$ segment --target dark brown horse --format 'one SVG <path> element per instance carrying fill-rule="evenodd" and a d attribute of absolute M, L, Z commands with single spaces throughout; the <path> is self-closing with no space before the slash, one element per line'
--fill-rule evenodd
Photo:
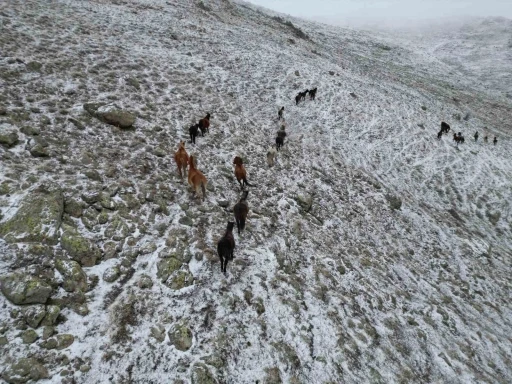
<path fill-rule="evenodd" d="M 228 261 L 233 260 L 234 256 L 235 241 L 232 233 L 234 226 L 234 222 L 228 222 L 226 231 L 223 237 L 219 241 L 217 245 L 217 249 L 218 253 L 221 263 L 221 272 L 226 273 L 226 269 Z"/>
<path fill-rule="evenodd" d="M 447 123 L 443 122 L 441 122 L 441 132 L 444 133 L 448 133 L 450 131 L 450 127 Z"/>
<path fill-rule="evenodd" d="M 242 196 L 239 202 L 235 205 L 233 209 L 239 236 L 242 230 L 244 230 L 245 226 L 245 222 L 249 211 L 249 209 L 246 199 L 247 201 L 248 191 L 244 191 Z"/>
<path fill-rule="evenodd" d="M 196 138 L 198 135 L 199 124 L 195 124 L 189 127 L 189 132 L 192 145 L 193 144 L 195 144 Z"/>
<path fill-rule="evenodd" d="M 201 131 L 202 135 L 203 137 L 204 135 L 204 133 L 207 132 L 209 133 L 210 119 L 210 113 L 206 113 L 208 114 L 203 118 L 199 120 L 198 125 Z"/>

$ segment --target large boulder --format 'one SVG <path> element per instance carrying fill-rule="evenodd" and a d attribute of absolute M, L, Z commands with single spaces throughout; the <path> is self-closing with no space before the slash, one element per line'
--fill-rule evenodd
<path fill-rule="evenodd" d="M 26 383 L 31 380 L 36 381 L 46 378 L 50 378 L 48 372 L 46 368 L 34 358 L 20 358 L 17 362 L 13 364 L 7 369 L 2 372 L 2 377 L 7 383 L 12 384 L 21 384 Z"/>
<path fill-rule="evenodd" d="M 191 348 L 193 336 L 192 332 L 185 323 L 182 322 L 174 325 L 168 332 L 169 340 L 178 350 L 182 351 L 186 351 Z"/>
<path fill-rule="evenodd" d="M 7 132 L 0 132 L 0 145 L 2 145 L 9 148 L 14 146 L 18 143 L 19 139 L 19 137 L 17 133 L 13 131 L 9 131 Z"/>
<path fill-rule="evenodd" d="M 63 277 L 63 288 L 68 292 L 72 292 L 79 291 L 86 292 L 88 287 L 87 280 L 87 276 L 80 266 L 76 261 L 63 259 L 57 259 L 55 263 L 55 267 Z"/>
<path fill-rule="evenodd" d="M 0 277 L 1 290 L 5 297 L 13 303 L 18 305 L 31 304 L 44 304 L 50 296 L 52 292 L 52 288 L 50 285 L 38 278 L 30 275 L 19 272 L 14 272 Z"/>
<path fill-rule="evenodd" d="M 18 211 L 8 220 L 0 225 L 0 237 L 11 243 L 18 242 L 29 242 L 44 243 L 55 245 L 58 241 L 58 231 L 61 225 L 64 208 L 64 200 L 61 188 L 54 184 L 42 185 L 31 191 L 21 202 Z"/>
<path fill-rule="evenodd" d="M 64 231 L 61 238 L 61 245 L 63 249 L 67 251 L 72 259 L 78 262 L 83 266 L 88 267 L 94 266 L 96 262 L 101 256 L 101 252 L 97 245 L 90 240 L 81 236 L 76 229 L 68 225 L 64 224 L 63 227 Z"/>
<path fill-rule="evenodd" d="M 128 112 L 116 107 L 112 105 L 105 105 L 101 103 L 88 103 L 83 106 L 85 110 L 95 117 L 104 122 L 121 128 L 130 128 L 134 124 L 135 120 L 135 116 Z"/>

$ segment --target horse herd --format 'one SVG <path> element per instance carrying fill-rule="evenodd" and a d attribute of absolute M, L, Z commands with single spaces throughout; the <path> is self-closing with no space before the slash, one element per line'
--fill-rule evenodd
<path fill-rule="evenodd" d="M 242 196 L 239 201 L 233 208 L 233 213 L 236 221 L 229 221 L 227 225 L 226 231 L 221 239 L 217 242 L 217 250 L 221 263 L 221 271 L 225 274 L 228 261 L 232 260 L 235 246 L 233 231 L 236 222 L 239 236 L 244 229 L 249 210 L 247 199 L 249 191 L 244 188 L 247 186 L 252 186 L 247 179 L 247 174 L 241 157 L 237 156 L 233 160 L 235 177 L 243 191 Z M 178 148 L 174 155 L 174 159 L 178 169 L 178 172 L 182 181 L 188 170 L 187 180 L 189 185 L 192 189 L 195 196 L 199 196 L 202 192 L 202 200 L 205 201 L 207 180 L 202 172 L 198 170 L 195 157 L 187 153 L 184 141 L 180 141 Z M 284 144 L 284 140 L 287 135 L 284 122 L 282 124 L 275 139 L 275 145 L 271 146 L 267 152 L 267 163 L 270 168 L 274 165 L 277 153 Z M 199 122 L 189 127 L 190 143 L 195 144 L 200 129 L 202 137 L 209 132 L 210 120 L 211 116 L 209 112 L 205 117 L 199 120 Z M 296 98 L 296 104 L 305 98 L 308 93 L 311 100 L 315 100 L 317 88 L 299 93 Z M 278 120 L 283 120 L 284 106 L 278 110 Z"/>
<path fill-rule="evenodd" d="M 441 139 L 443 134 L 448 134 L 451 128 L 450 127 L 446 122 L 441 122 L 441 128 L 436 137 L 440 140 Z M 453 140 L 456 142 L 457 146 L 465 141 L 464 137 L 463 137 L 461 132 L 458 132 L 453 134 Z M 475 142 L 477 141 L 479 136 L 478 132 L 475 132 L 474 136 Z M 495 136 L 493 140 L 493 144 L 496 145 L 497 143 L 497 137 Z M 488 135 L 484 136 L 484 142 L 488 142 Z"/>

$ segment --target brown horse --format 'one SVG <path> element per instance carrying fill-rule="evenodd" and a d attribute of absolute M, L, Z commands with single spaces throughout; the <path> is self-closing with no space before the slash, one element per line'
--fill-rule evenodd
<path fill-rule="evenodd" d="M 185 142 L 181 141 L 178 149 L 175 153 L 174 155 L 174 159 L 176 163 L 180 177 L 183 181 L 183 174 L 187 174 L 186 173 L 189 157 L 185 149 Z M 183 173 L 182 172 L 183 169 Z"/>
<path fill-rule="evenodd" d="M 245 226 L 245 221 L 246 221 L 249 210 L 249 208 L 246 200 L 249 192 L 248 191 L 244 191 L 242 196 L 239 202 L 235 205 L 233 209 L 239 236 L 242 230 L 244 230 Z"/>
<path fill-rule="evenodd" d="M 235 168 L 234 172 L 235 176 L 241 187 L 243 189 L 245 185 L 250 186 L 251 186 L 248 182 L 247 180 L 246 171 L 243 165 L 243 159 L 238 156 L 236 156 L 233 161 L 233 164 L 235 164 Z"/>
<path fill-rule="evenodd" d="M 207 180 L 203 174 L 198 170 L 196 168 L 195 164 L 195 160 L 193 156 L 190 156 L 189 159 L 188 183 L 193 189 L 195 195 L 199 196 L 199 191 L 202 190 L 203 196 L 203 202 L 206 195 L 206 188 Z"/>
<path fill-rule="evenodd" d="M 234 256 L 235 241 L 232 233 L 234 226 L 234 222 L 228 222 L 227 228 L 225 234 L 220 240 L 217 245 L 217 249 L 218 253 L 221 263 L 221 272 L 226 273 L 226 269 L 228 261 L 233 260 Z"/>
<path fill-rule="evenodd" d="M 203 137 L 204 135 L 204 133 L 207 132 L 209 133 L 210 119 L 210 113 L 206 113 L 208 114 L 203 118 L 199 120 L 198 124 L 202 134 Z"/>

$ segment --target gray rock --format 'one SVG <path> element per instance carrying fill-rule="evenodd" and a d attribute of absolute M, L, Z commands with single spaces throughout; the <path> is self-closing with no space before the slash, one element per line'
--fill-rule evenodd
<path fill-rule="evenodd" d="M 309 212 L 311 209 L 313 202 L 313 198 L 310 194 L 306 193 L 303 193 L 296 196 L 296 200 L 301 207 L 304 211 Z"/>
<path fill-rule="evenodd" d="M 165 340 L 165 328 L 161 325 L 156 325 L 158 326 L 151 327 L 151 336 L 161 343 L 162 342 Z"/>
<path fill-rule="evenodd" d="M 81 198 L 88 204 L 93 204 L 99 201 L 100 197 L 100 192 L 96 191 L 90 191 L 82 193 Z"/>
<path fill-rule="evenodd" d="M 55 336 L 55 338 L 57 342 L 57 349 L 60 350 L 64 349 L 70 346 L 74 341 L 74 336 L 70 334 L 59 334 Z"/>
<path fill-rule="evenodd" d="M 131 128 L 135 121 L 135 116 L 128 112 L 117 108 L 112 106 L 101 106 L 95 111 L 94 116 L 102 121 L 108 124 L 116 126 L 120 128 Z"/>
<path fill-rule="evenodd" d="M 157 266 L 157 277 L 164 282 L 168 279 L 171 274 L 180 269 L 183 263 L 175 258 L 165 258 L 167 259 L 162 259 L 158 261 Z"/>
<path fill-rule="evenodd" d="M 106 260 L 110 259 L 115 258 L 118 252 L 117 246 L 116 242 L 110 241 L 106 241 L 103 246 L 104 258 Z"/>
<path fill-rule="evenodd" d="M 25 309 L 24 313 L 24 317 L 25 321 L 29 326 L 33 328 L 37 328 L 40 324 L 43 319 L 46 315 L 46 309 L 44 305 L 34 305 L 36 306 L 31 306 Z"/>
<path fill-rule="evenodd" d="M 79 120 L 69 117 L 68 120 L 70 122 L 74 125 L 75 125 L 76 128 L 80 130 L 85 130 L 85 126 Z"/>
<path fill-rule="evenodd" d="M 400 210 L 402 205 L 402 201 L 399 197 L 389 194 L 388 194 L 385 196 L 388 202 L 391 209 L 396 210 Z"/>
<path fill-rule="evenodd" d="M 196 363 L 192 368 L 191 378 L 192 384 L 217 384 L 218 382 L 205 364 L 200 363 Z"/>
<path fill-rule="evenodd" d="M 25 331 L 20 335 L 24 344 L 31 344 L 35 342 L 39 337 L 37 333 L 32 329 L 30 329 Z"/>
<path fill-rule="evenodd" d="M 23 199 L 17 212 L 12 218 L 0 225 L 0 237 L 10 243 L 17 242 L 27 242 L 44 243 L 55 245 L 58 240 L 58 231 L 62 222 L 62 217 L 64 210 L 64 200 L 61 188 L 54 184 L 41 185 L 36 189 L 32 191 Z"/>
<path fill-rule="evenodd" d="M 40 135 L 40 129 L 36 127 L 30 126 L 24 126 L 20 129 L 21 133 L 22 133 L 28 136 L 36 136 Z"/>
<path fill-rule="evenodd" d="M 193 221 L 190 217 L 186 216 L 184 216 L 179 219 L 179 223 L 183 225 L 189 226 L 193 226 L 194 222 Z"/>
<path fill-rule="evenodd" d="M 119 267 L 115 266 L 114 266 L 106 269 L 103 275 L 103 280 L 107 282 L 111 283 L 115 281 L 119 278 L 120 274 L 120 272 Z"/>
<path fill-rule="evenodd" d="M 19 141 L 19 137 L 17 133 L 13 131 L 9 132 L 0 132 L 0 145 L 10 148 L 16 145 Z"/>
<path fill-rule="evenodd" d="M 166 285 L 170 288 L 175 290 L 179 290 L 183 288 L 194 284 L 194 278 L 188 269 L 184 270 L 180 270 L 173 273 L 170 278 L 166 281 Z"/>
<path fill-rule="evenodd" d="M 59 316 L 60 312 L 60 307 L 56 305 L 49 305 L 47 306 L 46 307 L 46 314 L 41 323 L 41 325 L 48 326 L 52 326 L 56 324 L 58 316 Z"/>
<path fill-rule="evenodd" d="M 88 287 L 87 282 L 87 277 L 85 273 L 77 262 L 72 260 L 57 259 L 55 263 L 56 268 L 64 278 L 63 287 L 67 292 L 72 292 L 79 291 L 86 292 Z"/>
<path fill-rule="evenodd" d="M 92 170 L 88 170 L 84 171 L 85 176 L 94 181 L 102 182 L 102 178 L 98 171 L 93 169 Z"/>
<path fill-rule="evenodd" d="M 1 290 L 5 297 L 13 303 L 18 305 L 29 304 L 44 304 L 50 296 L 52 292 L 52 287 L 41 279 L 21 273 L 14 272 L 0 277 Z"/>
<path fill-rule="evenodd" d="M 182 351 L 186 351 L 191 348 L 193 336 L 192 332 L 185 323 L 182 322 L 174 325 L 168 332 L 169 340 L 178 350 Z"/>
<path fill-rule="evenodd" d="M 12 384 L 21 384 L 26 383 L 31 380 L 36 381 L 46 378 L 50 377 L 46 368 L 34 358 L 22 358 L 2 372 L 1 376 L 7 383 Z"/>
<path fill-rule="evenodd" d="M 124 241 L 127 236 L 131 233 L 131 230 L 126 223 L 124 219 L 116 215 L 111 220 L 104 232 L 105 236 L 112 239 L 116 241 Z"/>
<path fill-rule="evenodd" d="M 64 232 L 61 237 L 61 245 L 63 249 L 67 251 L 72 259 L 78 262 L 83 266 L 88 267 L 94 266 L 97 259 L 101 258 L 101 253 L 98 247 L 92 241 L 81 236 L 76 229 L 68 225 L 63 225 Z"/>
<path fill-rule="evenodd" d="M 83 203 L 78 202 L 77 200 L 71 199 L 67 199 L 64 204 L 64 212 L 75 218 L 79 218 L 82 216 L 83 212 Z"/>
<path fill-rule="evenodd" d="M 278 367 L 272 367 L 274 368 L 270 368 L 266 369 L 266 375 L 263 381 L 264 384 L 281 384 L 282 382 L 280 371 Z"/>
<path fill-rule="evenodd" d="M 32 156 L 37 157 L 49 157 L 50 155 L 49 151 L 48 151 L 47 147 L 45 147 L 40 143 L 36 143 L 35 145 L 31 147 L 29 151 Z"/>
<path fill-rule="evenodd" d="M 153 282 L 150 276 L 143 274 L 145 275 L 141 275 L 141 276 L 137 284 L 138 284 L 139 288 L 144 289 L 148 289 L 152 288 L 153 284 Z"/>
<path fill-rule="evenodd" d="M 351 92 L 350 95 L 351 97 L 356 98 L 357 98 L 357 95 L 355 93 Z"/>

